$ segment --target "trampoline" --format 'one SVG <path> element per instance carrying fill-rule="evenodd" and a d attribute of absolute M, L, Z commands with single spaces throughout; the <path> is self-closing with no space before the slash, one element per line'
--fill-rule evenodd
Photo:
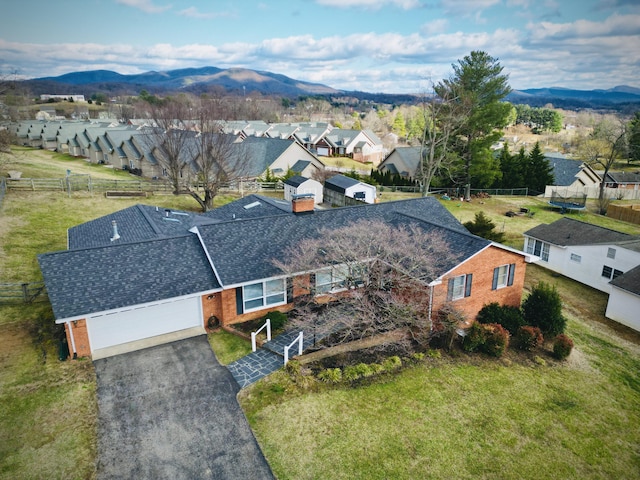
<path fill-rule="evenodd" d="M 586 204 L 587 194 L 577 194 L 564 196 L 559 194 L 557 191 L 553 191 L 551 199 L 548 203 L 554 208 L 559 208 L 563 214 L 569 211 L 578 211 L 586 209 Z"/>

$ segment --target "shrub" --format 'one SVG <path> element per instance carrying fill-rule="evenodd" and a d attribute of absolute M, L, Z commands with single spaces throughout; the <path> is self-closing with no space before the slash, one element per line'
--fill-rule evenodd
<path fill-rule="evenodd" d="M 384 371 L 384 369 L 383 365 L 376 363 L 368 364 L 372 374 L 378 374 Z"/>
<path fill-rule="evenodd" d="M 465 351 L 470 352 L 474 352 L 484 344 L 486 339 L 486 333 L 484 328 L 482 324 L 478 322 L 474 322 L 471 327 L 467 331 L 467 333 L 463 340 L 462 346 Z"/>
<path fill-rule="evenodd" d="M 519 328 L 515 339 L 515 343 L 518 348 L 525 351 L 532 351 L 538 348 L 543 344 L 544 338 L 541 331 L 538 327 L 528 326 L 523 326 Z"/>
<path fill-rule="evenodd" d="M 492 356 L 500 357 L 507 351 L 510 336 L 508 331 L 500 324 L 495 323 L 493 324 L 489 324 L 482 326 L 485 330 L 485 341 L 481 348 L 482 351 Z"/>
<path fill-rule="evenodd" d="M 475 214 L 473 221 L 464 222 L 464 225 L 469 231 L 475 235 L 498 242 L 503 242 L 505 236 L 503 232 L 499 232 L 495 230 L 496 226 L 494 222 L 481 211 Z"/>
<path fill-rule="evenodd" d="M 262 317 L 263 323 L 266 319 L 270 319 L 271 326 L 272 330 L 276 331 L 281 330 L 284 326 L 287 320 L 287 315 L 281 312 L 277 311 L 272 311 Z"/>
<path fill-rule="evenodd" d="M 286 363 L 285 369 L 289 374 L 294 375 L 300 375 L 302 371 L 302 366 L 299 361 L 295 360 L 291 360 Z"/>
<path fill-rule="evenodd" d="M 383 364 L 384 369 L 388 371 L 400 368 L 402 366 L 402 362 L 399 356 L 394 356 L 386 358 L 383 362 L 382 366 Z"/>
<path fill-rule="evenodd" d="M 543 282 L 540 282 L 533 287 L 531 292 L 524 302 L 522 308 L 525 324 L 538 327 L 545 336 L 554 336 L 564 332 L 566 325 L 566 320 L 562 313 L 562 302 L 555 286 L 547 284 Z"/>
<path fill-rule="evenodd" d="M 342 370 L 339 368 L 329 368 L 322 371 L 318 373 L 317 378 L 322 381 L 328 383 L 340 383 L 342 380 Z"/>
<path fill-rule="evenodd" d="M 361 371 L 357 368 L 357 365 L 347 365 L 349 366 L 345 366 L 343 372 L 342 376 L 344 380 L 348 381 L 352 381 L 356 380 L 361 377 L 362 377 Z"/>
<path fill-rule="evenodd" d="M 511 335 L 515 335 L 520 327 L 525 325 L 523 314 L 520 308 L 507 305 L 501 305 L 496 302 L 492 302 L 492 303 L 484 305 L 477 315 L 476 320 L 483 324 L 498 323 L 508 330 Z"/>
<path fill-rule="evenodd" d="M 566 359 L 570 354 L 573 348 L 574 344 L 570 338 L 564 334 L 560 334 L 555 337 L 553 344 L 553 353 L 556 358 L 560 360 Z"/>
<path fill-rule="evenodd" d="M 441 358 L 441 354 L 440 350 L 434 349 L 429 349 L 427 353 L 427 356 L 430 358 L 437 359 Z"/>

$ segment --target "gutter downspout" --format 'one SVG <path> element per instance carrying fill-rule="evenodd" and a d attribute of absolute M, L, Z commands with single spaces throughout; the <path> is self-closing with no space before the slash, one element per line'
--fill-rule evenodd
<path fill-rule="evenodd" d="M 433 281 L 428 284 L 429 290 L 429 301 L 428 316 L 429 328 L 430 332 L 433 331 L 433 323 L 432 319 L 433 307 L 434 287 L 442 284 L 442 279 L 437 280 Z"/>
<path fill-rule="evenodd" d="M 73 359 L 77 359 L 77 353 L 76 349 L 74 336 L 73 331 L 72 322 L 70 321 L 66 323 L 69 331 L 69 335 L 71 340 L 71 344 L 73 353 Z"/>

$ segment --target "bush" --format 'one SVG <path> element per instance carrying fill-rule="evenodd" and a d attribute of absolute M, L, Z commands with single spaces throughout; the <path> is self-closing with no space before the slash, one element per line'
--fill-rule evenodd
<path fill-rule="evenodd" d="M 515 343 L 518 348 L 525 351 L 532 351 L 540 347 L 544 343 L 544 338 L 541 331 L 538 327 L 527 326 L 523 326 L 518 329 L 515 340 Z"/>
<path fill-rule="evenodd" d="M 402 366 L 402 362 L 400 358 L 401 357 L 395 356 L 394 356 L 386 358 L 383 362 L 382 366 L 383 364 L 384 369 L 388 371 L 397 369 L 401 367 Z"/>
<path fill-rule="evenodd" d="M 562 313 L 562 302 L 555 286 L 549 285 L 543 282 L 540 282 L 533 287 L 531 292 L 524 302 L 522 308 L 525 324 L 538 327 L 545 336 L 554 336 L 564 332 L 566 325 L 566 320 Z"/>
<path fill-rule="evenodd" d="M 282 330 L 284 326 L 287 321 L 287 315 L 281 312 L 277 311 L 272 311 L 267 314 L 262 318 L 263 322 L 270 318 L 271 327 L 273 331 Z"/>
<path fill-rule="evenodd" d="M 507 350 L 509 343 L 510 334 L 502 325 L 495 323 L 482 326 L 486 330 L 485 335 L 485 341 L 481 348 L 482 351 L 494 357 L 501 357 Z"/>
<path fill-rule="evenodd" d="M 523 314 L 520 308 L 506 305 L 501 305 L 496 302 L 492 302 L 492 303 L 484 305 L 477 315 L 476 320 L 483 324 L 498 323 L 508 330 L 511 335 L 515 335 L 520 327 L 525 325 Z"/>
<path fill-rule="evenodd" d="M 553 351 L 554 357 L 560 360 L 566 359 L 570 354 L 573 348 L 574 344 L 570 338 L 564 334 L 560 334 L 555 337 L 553 344 Z"/>
<path fill-rule="evenodd" d="M 503 242 L 505 237 L 504 233 L 495 230 L 496 226 L 494 222 L 481 211 L 475 214 L 473 221 L 464 222 L 464 225 L 472 234 L 491 240 L 498 242 Z"/>
<path fill-rule="evenodd" d="M 349 381 L 353 381 L 358 379 L 363 376 L 362 375 L 361 371 L 358 367 L 357 365 L 349 365 L 344 367 L 342 376 L 344 380 Z"/>
<path fill-rule="evenodd" d="M 322 371 L 318 373 L 317 378 L 322 381 L 328 383 L 340 383 L 342 380 L 342 370 L 339 368 L 329 368 Z"/>
<path fill-rule="evenodd" d="M 474 322 L 471 327 L 467 331 L 467 333 L 463 340 L 462 346 L 465 351 L 469 352 L 473 352 L 479 349 L 485 342 L 486 338 L 486 334 L 482 324 L 478 322 Z"/>

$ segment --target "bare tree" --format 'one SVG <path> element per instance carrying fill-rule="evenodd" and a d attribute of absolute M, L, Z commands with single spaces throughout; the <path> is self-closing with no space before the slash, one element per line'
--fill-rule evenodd
<path fill-rule="evenodd" d="M 604 118 L 595 125 L 591 134 L 579 148 L 579 154 L 584 160 L 589 165 L 594 169 L 602 171 L 602 180 L 599 188 L 598 205 L 600 214 L 606 214 L 607 209 L 610 199 L 605 196 L 605 187 L 608 174 L 615 162 L 623 156 L 627 151 L 627 123 L 618 118 Z"/>
<path fill-rule="evenodd" d="M 362 221 L 341 228 L 321 230 L 316 238 L 307 239 L 292 247 L 283 256 L 287 262 L 274 262 L 281 270 L 294 279 L 294 290 L 307 292 L 295 301 L 300 323 L 325 336 L 331 334 L 334 341 L 339 343 L 368 338 L 399 329 L 406 330 L 408 340 L 427 340 L 432 328 L 431 300 L 426 285 L 435 277 L 439 266 L 454 256 L 443 240 L 423 230 L 416 224 L 393 226 L 381 221 Z M 317 299 L 335 300 L 330 308 L 320 308 Z M 303 272 L 313 272 L 311 278 Z"/>
<path fill-rule="evenodd" d="M 153 125 L 145 129 L 144 139 L 148 148 L 152 151 L 158 162 L 166 172 L 173 189 L 173 194 L 178 195 L 187 191 L 190 179 L 189 165 L 192 159 L 190 155 L 191 151 L 188 147 L 189 140 L 195 136 L 195 132 L 189 131 L 185 124 L 190 108 L 187 104 L 169 98 L 158 105 L 151 105 L 150 118 Z"/>
<path fill-rule="evenodd" d="M 223 185 L 240 182 L 250 173 L 251 159 L 246 153 L 244 146 L 235 136 L 221 133 L 222 129 L 221 120 L 216 116 L 218 102 L 211 99 L 202 99 L 197 110 L 197 122 L 200 132 L 193 140 L 192 145 L 194 149 L 192 157 L 198 185 L 203 191 L 202 196 L 197 188 L 189 187 L 189 193 L 200 205 L 203 211 L 207 211 L 213 208 L 214 199 Z"/>
<path fill-rule="evenodd" d="M 450 168 L 453 161 L 450 148 L 451 140 L 461 128 L 470 111 L 465 104 L 457 101 L 455 89 L 440 89 L 437 95 L 432 95 L 424 104 L 425 126 L 421 143 L 420 156 L 421 160 L 416 175 L 417 179 L 420 183 L 422 195 L 427 197 L 432 180 L 439 170 Z"/>

